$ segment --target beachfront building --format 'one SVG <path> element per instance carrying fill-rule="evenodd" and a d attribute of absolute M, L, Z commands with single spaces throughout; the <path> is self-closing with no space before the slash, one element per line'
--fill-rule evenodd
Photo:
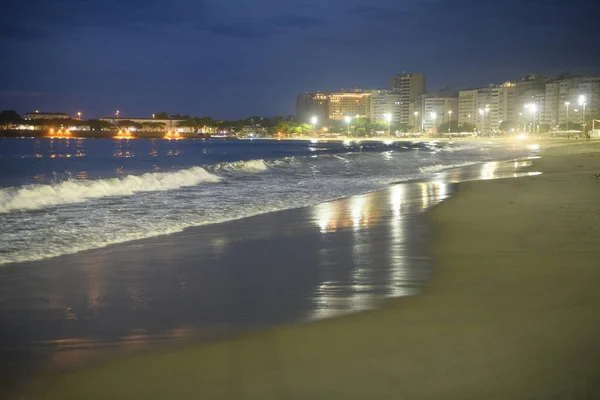
<path fill-rule="evenodd" d="M 68 119 L 69 115 L 65 113 L 41 112 L 40 113 L 37 109 L 36 111 L 24 114 L 24 118 L 25 120 L 29 120 L 50 119 Z"/>
<path fill-rule="evenodd" d="M 504 84 L 491 86 L 490 97 L 489 125 L 488 129 L 492 131 L 498 130 L 503 122 L 516 122 L 518 119 L 519 101 L 518 90 L 516 84 L 512 82 L 505 82 Z M 539 106 L 536 111 L 539 115 Z"/>
<path fill-rule="evenodd" d="M 426 79 L 424 74 L 420 73 L 400 73 L 391 78 L 389 82 L 391 92 L 399 95 L 400 117 L 397 122 L 415 127 L 419 125 L 423 107 L 422 102 L 422 97 L 426 91 Z"/>
<path fill-rule="evenodd" d="M 348 116 L 357 116 L 369 118 L 370 116 L 370 101 L 371 91 L 366 92 L 360 89 L 356 89 L 349 92 L 342 91 L 342 92 L 331 93 L 329 96 L 329 119 L 335 121 L 343 120 Z"/>
<path fill-rule="evenodd" d="M 311 123 L 311 119 L 315 117 L 322 123 L 328 120 L 329 116 L 329 94 L 317 92 L 318 93 L 307 93 L 298 95 L 296 103 L 296 120 L 301 123 Z"/>
<path fill-rule="evenodd" d="M 459 91 L 458 98 L 458 121 L 459 127 L 467 124 L 476 125 L 477 115 L 477 103 L 478 89 L 468 89 Z"/>
<path fill-rule="evenodd" d="M 423 124 L 425 131 L 435 132 L 438 126 L 449 121 L 454 122 L 458 121 L 458 98 L 455 96 L 446 96 L 442 97 L 439 93 L 423 96 L 424 111 L 423 116 Z"/>
<path fill-rule="evenodd" d="M 391 115 L 391 122 L 395 123 L 399 123 L 401 119 L 401 103 L 400 94 L 392 93 L 388 90 L 372 90 L 370 98 L 370 118 L 372 122 L 387 122 L 387 115 Z"/>
<path fill-rule="evenodd" d="M 566 123 L 568 114 L 568 122 L 579 123 L 583 122 L 583 104 L 579 104 L 582 98 L 586 106 L 585 111 L 586 117 L 597 115 L 600 111 L 600 77 L 592 76 L 579 77 L 569 76 L 561 76 L 556 81 L 546 83 L 544 97 L 545 107 L 543 115 L 543 123 L 549 124 L 553 128 Z"/>

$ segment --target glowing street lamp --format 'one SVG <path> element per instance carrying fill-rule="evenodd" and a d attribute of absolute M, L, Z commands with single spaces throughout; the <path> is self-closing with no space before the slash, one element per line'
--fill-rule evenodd
<path fill-rule="evenodd" d="M 414 129 L 416 133 L 417 127 L 418 117 L 419 113 L 420 112 L 416 111 L 412 114 L 414 114 Z"/>
<path fill-rule="evenodd" d="M 391 125 L 392 115 L 390 113 L 386 113 L 384 116 L 388 123 L 388 135 L 391 135 Z"/>
<path fill-rule="evenodd" d="M 530 132 L 533 133 L 534 133 L 534 129 L 536 129 L 535 119 L 537 110 L 537 106 L 535 103 L 531 103 L 524 106 L 532 113 L 532 127 Z"/>
<path fill-rule="evenodd" d="M 313 126 L 313 133 L 316 133 L 316 125 L 318 121 L 317 117 L 315 116 L 314 115 L 311 119 L 311 123 Z"/>
<path fill-rule="evenodd" d="M 152 119 L 155 119 L 155 114 L 152 114 Z"/>
<path fill-rule="evenodd" d="M 586 98 L 584 95 L 580 95 L 578 99 L 579 105 L 582 106 L 583 110 L 583 116 L 582 133 L 585 134 L 586 116 L 586 107 L 587 103 L 586 102 Z"/>
<path fill-rule="evenodd" d="M 347 134 L 349 137 L 350 131 L 350 123 L 352 118 L 350 116 L 346 116 L 345 119 L 345 120 L 347 123 Z"/>
<path fill-rule="evenodd" d="M 451 118 L 452 112 L 450 109 L 448 112 L 448 133 L 450 133 L 451 129 Z"/>
<path fill-rule="evenodd" d="M 81 117 L 82 113 L 81 112 L 77 112 L 78 118 L 81 122 Z"/>
<path fill-rule="evenodd" d="M 431 119 L 433 123 L 433 127 L 434 127 L 436 134 L 437 132 L 437 127 L 435 126 L 436 122 L 437 116 L 436 112 L 431 112 L 430 115 Z"/>
<path fill-rule="evenodd" d="M 358 134 L 359 126 L 359 121 L 360 115 L 358 114 L 355 115 L 356 121 L 356 131 Z"/>
<path fill-rule="evenodd" d="M 481 131 L 483 134 L 484 126 L 484 110 L 480 108 L 479 110 L 478 108 L 478 112 L 481 117 Z"/>
<path fill-rule="evenodd" d="M 566 131 L 569 131 L 569 109 L 570 103 L 568 100 L 566 103 L 565 101 L 566 111 Z"/>
<path fill-rule="evenodd" d="M 116 114 L 116 118 L 119 118 L 119 114 L 120 112 L 118 109 L 115 114 Z"/>

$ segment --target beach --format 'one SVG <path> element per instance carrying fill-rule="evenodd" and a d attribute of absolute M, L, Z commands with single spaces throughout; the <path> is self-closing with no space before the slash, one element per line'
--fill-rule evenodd
<path fill-rule="evenodd" d="M 260 329 L 215 342 L 159 350 L 99 363 L 93 368 L 44 374 L 22 390 L 16 398 L 211 398 L 249 399 L 280 398 L 416 398 L 420 399 L 595 398 L 600 392 L 600 346 L 596 340 L 600 335 L 600 281 L 598 237 L 598 199 L 600 164 L 600 145 L 580 143 L 563 146 L 543 146 L 542 156 L 527 170 L 544 174 L 507 179 L 460 182 L 455 194 L 426 214 L 435 236 L 430 250 L 435 260 L 433 275 L 419 295 L 385 300 L 382 309 L 299 324 Z M 351 257 L 376 262 L 378 251 L 393 258 L 395 235 L 384 229 L 395 208 L 389 205 L 391 188 L 369 195 L 372 218 L 358 217 L 365 246 L 348 245 Z M 280 240 L 272 245 L 271 255 L 286 263 L 282 251 L 295 259 L 315 248 L 330 225 L 324 223 L 314 232 L 305 232 L 302 241 L 291 232 L 302 227 L 302 217 L 287 211 L 296 221 L 288 231 L 279 231 Z M 317 261 L 309 256 L 296 262 L 309 268 Z M 279 304 L 250 305 L 262 310 L 267 305 L 276 310 Z M 341 213 L 352 215 L 351 207 L 340 207 Z M 283 303 L 290 297 L 278 293 Z M 369 299 L 357 297 L 358 305 Z M 438 176 L 437 197 L 441 198 Z M 286 234 L 295 240 L 286 242 Z M 242 256 L 252 253 L 233 252 Z"/>

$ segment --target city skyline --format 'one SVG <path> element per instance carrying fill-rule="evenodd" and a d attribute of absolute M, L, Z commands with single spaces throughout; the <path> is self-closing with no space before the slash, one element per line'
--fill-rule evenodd
<path fill-rule="evenodd" d="M 291 5 L 269 0 L 248 3 L 231 0 L 217 2 L 176 0 L 165 4 L 155 1 L 135 1 L 77 2 L 73 0 L 16 2 L 6 10 L 6 22 L 0 32 L 0 47 L 5 55 L 0 82 L 0 106 L 26 112 L 36 109 L 74 113 L 80 110 L 91 116 L 109 116 L 117 109 L 135 116 L 160 111 L 210 115 L 224 119 L 242 118 L 248 115 L 285 115 L 293 113 L 296 93 L 330 91 L 345 87 L 384 88 L 388 77 L 403 71 L 421 71 L 428 76 L 428 87 L 439 88 L 449 84 L 459 88 L 477 87 L 534 72 L 556 75 L 563 72 L 596 74 L 600 64 L 586 37 L 596 26 L 593 15 L 599 6 L 593 1 L 524 2 L 511 0 L 502 4 L 468 0 L 426 0 L 398 3 L 384 0 L 373 1 L 367 6 L 358 1 L 295 2 Z"/>

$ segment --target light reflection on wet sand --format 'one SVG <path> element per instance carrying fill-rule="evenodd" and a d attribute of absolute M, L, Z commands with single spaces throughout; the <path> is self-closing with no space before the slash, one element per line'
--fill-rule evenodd
<path fill-rule="evenodd" d="M 8 265 L 0 269 L 0 320 L 4 328 L 0 334 L 0 368 L 9 369 L 17 365 L 31 370 L 35 365 L 50 368 L 70 367 L 104 353 L 126 349 L 144 349 L 153 345 L 191 340 L 219 338 L 257 327 L 319 319 L 379 307 L 386 298 L 415 295 L 432 273 L 432 266 L 426 252 L 429 231 L 422 212 L 450 196 L 455 182 L 477 179 L 491 179 L 534 174 L 516 171 L 529 165 L 530 161 L 496 162 L 441 172 L 426 181 L 397 184 L 384 190 L 304 208 L 278 212 L 210 226 L 197 227 L 173 235 L 147 239 L 37 262 Z"/>

